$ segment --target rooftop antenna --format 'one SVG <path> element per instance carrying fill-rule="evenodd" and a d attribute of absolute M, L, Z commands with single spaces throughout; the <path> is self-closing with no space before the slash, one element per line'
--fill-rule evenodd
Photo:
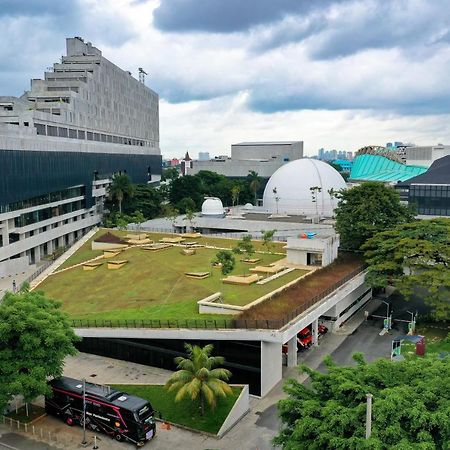
<path fill-rule="evenodd" d="M 138 68 L 139 74 L 139 81 L 143 84 L 145 84 L 145 75 L 147 75 L 147 74 L 142 67 L 140 67 Z"/>

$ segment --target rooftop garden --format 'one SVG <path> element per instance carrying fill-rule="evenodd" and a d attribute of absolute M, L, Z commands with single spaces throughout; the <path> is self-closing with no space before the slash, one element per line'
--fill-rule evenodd
<path fill-rule="evenodd" d="M 139 247 L 132 247 L 123 251 L 116 259 L 129 261 L 118 270 L 108 270 L 106 261 L 94 270 L 87 271 L 81 266 L 71 267 L 103 255 L 103 250 L 91 250 L 91 242 L 106 231 L 102 230 L 78 250 L 52 275 L 39 284 L 37 289 L 42 290 L 50 297 L 62 301 L 62 308 L 72 319 L 107 320 L 126 320 L 225 319 L 223 315 L 199 315 L 197 301 L 221 291 L 224 302 L 236 305 L 245 305 L 303 275 L 306 271 L 296 270 L 262 285 L 255 284 L 244 286 L 223 283 L 220 269 L 212 268 L 211 263 L 218 250 L 214 248 L 197 248 L 194 255 L 182 255 L 182 248 L 177 246 L 166 248 L 156 252 L 146 251 Z M 236 245 L 237 240 L 213 238 L 203 236 L 191 240 L 204 245 L 230 249 Z M 283 254 L 268 253 L 255 253 L 260 260 L 257 265 L 267 265 L 284 258 Z M 241 257 L 236 254 L 236 265 L 231 274 L 236 275 L 248 274 L 252 266 L 241 261 Z M 211 276 L 202 280 L 185 277 L 187 272 L 211 272 Z M 152 240 L 156 242 L 163 237 L 174 236 L 154 233 L 147 233 Z M 283 253 L 283 243 L 273 243 L 274 252 Z M 262 243 L 255 240 L 254 245 L 257 251 L 262 251 Z M 129 233 L 113 231 L 116 235 L 122 237 Z"/>

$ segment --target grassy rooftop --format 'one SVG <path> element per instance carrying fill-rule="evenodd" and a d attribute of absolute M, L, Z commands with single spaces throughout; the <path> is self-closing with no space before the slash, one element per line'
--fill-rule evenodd
<path fill-rule="evenodd" d="M 239 286 L 222 283 L 220 269 L 213 269 L 210 264 L 218 250 L 203 248 L 197 249 L 197 254 L 190 256 L 181 255 L 179 247 L 173 247 L 156 252 L 145 251 L 139 248 L 132 248 L 123 252 L 117 259 L 126 259 L 130 262 L 119 270 L 108 270 L 105 263 L 94 271 L 83 271 L 81 266 L 64 271 L 51 276 L 37 287 L 49 296 L 62 302 L 62 308 L 72 319 L 117 320 L 141 320 L 154 319 L 158 320 L 213 318 L 226 318 L 222 315 L 218 316 L 199 314 L 197 301 L 217 292 L 222 292 L 224 302 L 236 305 L 244 305 L 303 275 L 306 271 L 296 270 L 264 285 Z M 103 253 L 99 251 L 92 251 L 90 240 L 78 250 L 61 268 L 86 261 Z M 194 239 L 196 242 L 228 248 L 235 247 L 236 240 L 202 237 Z M 212 276 L 203 280 L 190 279 L 183 274 L 188 271 L 212 271 Z M 257 257 L 262 259 L 258 264 L 266 265 L 283 258 L 283 255 L 257 253 Z M 241 262 L 239 256 L 236 256 L 236 266 L 232 273 L 234 275 L 247 274 L 252 266 Z M 150 237 L 156 241 L 165 235 L 155 234 Z M 255 247 L 261 250 L 261 242 L 255 242 Z M 281 244 L 277 244 L 277 251 L 281 250 Z M 127 233 L 113 232 L 119 236 Z"/>

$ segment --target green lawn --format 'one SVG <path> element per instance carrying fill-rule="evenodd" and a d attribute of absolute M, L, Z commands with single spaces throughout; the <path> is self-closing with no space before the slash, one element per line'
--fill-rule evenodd
<path fill-rule="evenodd" d="M 59 268 L 60 269 L 68 267 L 86 261 L 102 254 L 102 251 L 98 250 L 91 250 L 91 243 L 92 240 L 107 232 L 109 230 L 101 229 L 73 255 L 64 262 Z M 236 244 L 237 240 L 225 238 L 217 238 L 205 236 L 202 236 L 193 240 L 201 244 L 232 249 Z M 285 246 L 286 242 L 273 242 L 272 252 L 286 254 Z M 147 232 L 150 238 L 156 242 L 165 237 L 173 237 L 173 234 L 161 233 L 153 233 Z M 253 241 L 254 247 L 256 251 L 266 251 L 266 248 L 262 245 L 262 241 Z M 113 230 L 112 232 L 116 235 L 122 237 L 128 234 L 133 234 L 131 231 L 125 231 Z"/>
<path fill-rule="evenodd" d="M 164 420 L 191 428 L 216 434 L 219 430 L 238 397 L 242 388 L 233 387 L 233 391 L 234 395 L 224 399 L 220 398 L 214 412 L 206 407 L 204 416 L 200 415 L 199 401 L 193 402 L 191 400 L 185 399 L 177 403 L 174 402 L 175 393 L 169 393 L 160 385 L 113 385 L 114 388 L 143 398 L 149 401 L 155 410 L 161 413 Z"/>
<path fill-rule="evenodd" d="M 197 301 L 217 292 L 223 292 L 224 302 L 236 305 L 244 305 L 304 274 L 306 271 L 296 270 L 264 285 L 239 286 L 222 283 L 220 269 L 212 269 L 211 264 L 217 250 L 203 248 L 197 249 L 197 254 L 192 256 L 181 255 L 179 246 L 156 252 L 145 251 L 139 248 L 132 248 L 123 252 L 119 258 L 130 260 L 121 270 L 108 270 L 105 263 L 95 271 L 83 271 L 81 266 L 48 277 L 38 288 L 51 297 L 63 302 L 63 309 L 74 319 L 120 320 L 149 320 L 196 319 L 200 318 L 211 319 L 227 318 L 222 315 L 199 315 Z M 100 253 L 90 251 L 90 242 L 86 244 L 70 258 L 72 264 L 91 258 Z M 188 271 L 212 271 L 212 276 L 203 280 L 190 279 L 183 274 Z M 246 274 L 252 266 L 241 262 L 237 256 L 237 264 L 232 274 Z M 258 254 L 262 264 L 269 264 L 283 257 L 279 255 L 267 254 Z"/>
<path fill-rule="evenodd" d="M 450 333 L 450 329 L 436 328 L 427 324 L 423 324 L 418 326 L 415 334 L 425 336 L 426 355 L 436 354 L 438 355 L 446 352 L 450 354 Z M 415 358 L 415 344 L 407 341 L 402 341 L 402 354 L 407 358 Z"/>

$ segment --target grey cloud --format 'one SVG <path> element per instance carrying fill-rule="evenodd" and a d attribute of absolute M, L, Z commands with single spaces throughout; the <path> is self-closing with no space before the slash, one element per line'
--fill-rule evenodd
<path fill-rule="evenodd" d="M 272 23 L 292 14 L 305 14 L 314 9 L 324 8 L 330 4 L 339 3 L 345 0 L 286 0 L 163 0 L 154 13 L 154 25 L 161 30 L 173 32 L 185 32 L 194 31 L 218 33 L 228 33 L 245 31 L 257 25 Z"/>
<path fill-rule="evenodd" d="M 20 16 L 33 16 L 52 15 L 50 16 L 65 15 L 69 11 L 73 10 L 75 5 L 76 8 L 78 3 L 70 0 L 0 0 L 0 16 L 9 16 L 13 17 Z"/>

